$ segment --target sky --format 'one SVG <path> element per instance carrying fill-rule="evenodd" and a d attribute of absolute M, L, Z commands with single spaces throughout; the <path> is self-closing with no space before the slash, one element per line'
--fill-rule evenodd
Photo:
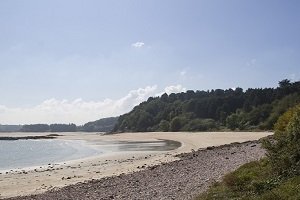
<path fill-rule="evenodd" d="M 278 81 L 286 78 L 297 82 L 300 78 L 300 38 L 300 1 L 296 0 L 166 0 L 104 0 L 0 0 L 0 90 L 0 124 L 61 123 L 71 123 L 82 124 L 105 117 L 116 116 L 130 111 L 133 107 L 151 96 L 156 96 L 165 92 L 169 93 L 190 90 L 226 89 L 240 87 L 245 88 L 277 87 Z"/>

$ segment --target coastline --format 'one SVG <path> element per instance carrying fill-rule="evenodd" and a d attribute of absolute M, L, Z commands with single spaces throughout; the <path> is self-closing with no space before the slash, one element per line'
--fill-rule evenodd
<path fill-rule="evenodd" d="M 161 139 L 179 141 L 182 145 L 177 149 L 169 151 L 131 152 L 114 153 L 80 159 L 58 164 L 52 164 L 47 166 L 26 170 L 12 171 L 0 175 L 0 188 L 1 194 L 0 198 L 37 194 L 53 189 L 75 184 L 81 182 L 91 181 L 103 178 L 136 172 L 146 168 L 181 159 L 177 155 L 183 153 L 187 153 L 200 148 L 205 148 L 211 146 L 217 146 L 234 142 L 244 142 L 258 139 L 273 134 L 270 132 L 220 132 L 184 133 L 163 133 L 124 133 L 112 135 L 82 134 L 78 133 L 70 135 L 59 136 L 58 139 L 74 140 L 79 139 L 93 142 L 107 140 L 130 141 L 152 141 Z"/>

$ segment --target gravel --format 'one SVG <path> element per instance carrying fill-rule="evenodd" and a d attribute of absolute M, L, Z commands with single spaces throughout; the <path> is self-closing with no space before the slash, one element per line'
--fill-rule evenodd
<path fill-rule="evenodd" d="M 155 166 L 149 167 L 144 170 L 128 174 L 122 174 L 118 176 L 109 177 L 71 185 L 58 189 L 53 189 L 42 194 L 20 197 L 9 198 L 10 200 L 31 199 L 47 200 L 72 199 L 72 200 L 97 199 L 109 200 L 114 199 L 134 200 L 149 199 L 161 199 L 159 200 L 180 199 L 185 200 L 194 198 L 198 195 L 203 192 L 213 183 L 220 180 L 224 174 L 233 171 L 243 164 L 252 161 L 257 160 L 265 155 L 265 150 L 261 148 L 261 144 L 257 141 L 250 141 L 242 143 L 234 143 L 217 147 L 209 147 L 205 149 L 201 149 L 188 153 L 177 155 L 180 159 L 169 163 L 164 163 Z"/>

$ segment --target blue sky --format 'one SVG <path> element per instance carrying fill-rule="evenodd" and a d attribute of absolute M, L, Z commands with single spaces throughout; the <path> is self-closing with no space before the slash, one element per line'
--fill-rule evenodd
<path fill-rule="evenodd" d="M 121 114 L 128 111 L 135 105 L 151 96 L 166 92 L 179 92 L 187 89 L 202 90 L 222 88 L 276 87 L 278 81 L 287 78 L 299 81 L 300 41 L 300 1 L 294 0 L 281 1 L 273 0 L 200 0 L 195 1 L 163 0 L 140 1 L 136 0 L 108 1 L 94 0 L 42 0 L 1 0 L 0 5 L 0 90 L 2 94 L 0 100 L 0 123 L 4 123 L 73 122 L 81 124 L 90 120 Z"/>

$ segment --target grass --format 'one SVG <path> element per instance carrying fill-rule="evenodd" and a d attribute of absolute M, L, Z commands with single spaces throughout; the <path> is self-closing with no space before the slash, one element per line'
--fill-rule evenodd
<path fill-rule="evenodd" d="M 246 200 L 269 200 L 296 199 L 300 199 L 300 176 L 296 176 L 289 178 L 284 178 L 284 179 L 274 175 L 269 162 L 265 157 L 259 161 L 255 161 L 245 164 L 235 171 L 224 176 L 223 180 L 219 183 L 215 183 L 206 193 L 200 195 L 196 200 L 219 200 L 223 199 Z"/>

